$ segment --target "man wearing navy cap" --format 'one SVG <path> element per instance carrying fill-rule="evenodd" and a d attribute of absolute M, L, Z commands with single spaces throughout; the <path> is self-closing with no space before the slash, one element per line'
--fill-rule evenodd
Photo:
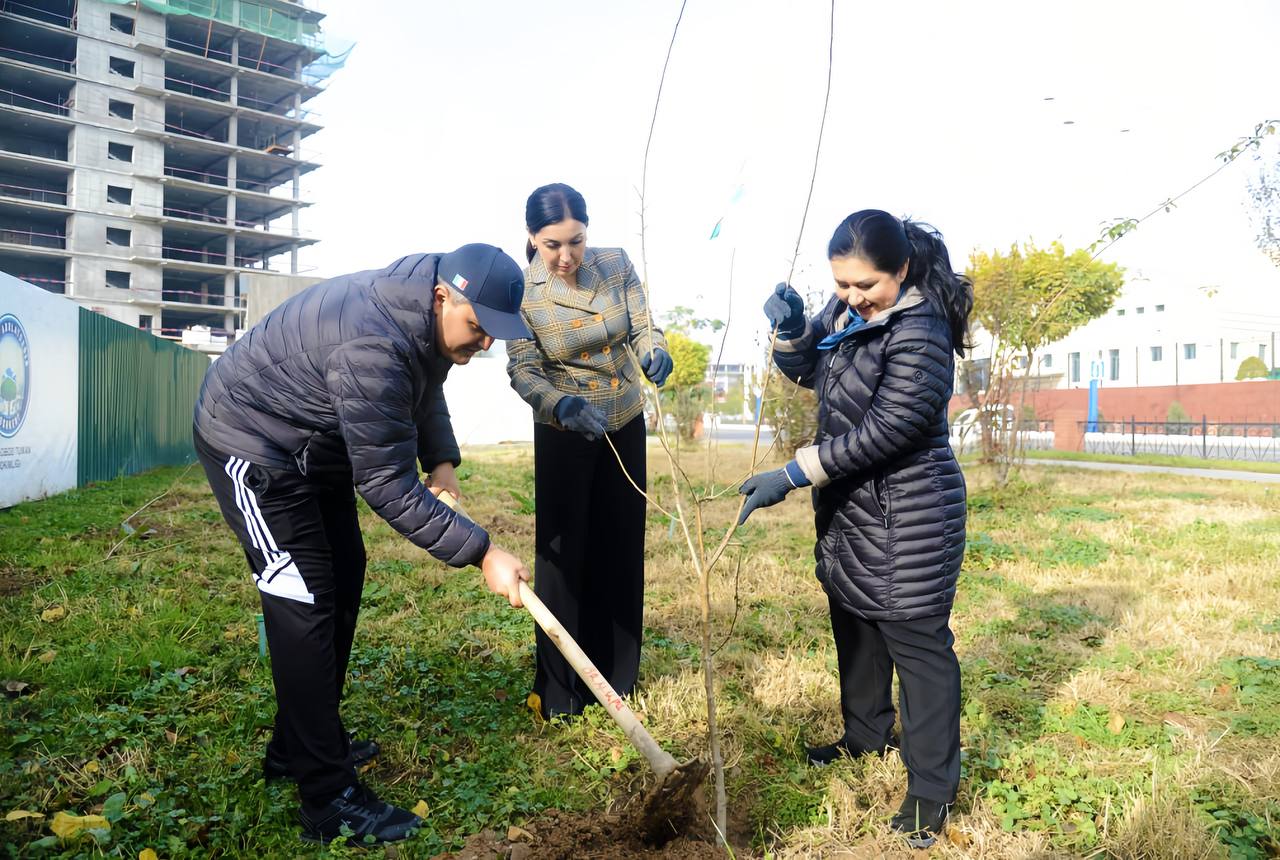
<path fill-rule="evenodd" d="M 206 374 L 194 414 L 194 443 L 224 517 L 241 543 L 259 592 L 271 656 L 277 708 L 274 732 L 263 761 L 264 776 L 297 780 L 304 838 L 325 843 L 346 830 L 355 844 L 396 841 L 410 835 L 421 821 L 407 810 L 382 802 L 358 780 L 357 768 L 378 754 L 378 744 L 349 736 L 338 713 L 365 574 L 365 553 L 357 516 L 356 493 L 401 534 L 449 566 L 480 566 L 488 588 L 520 607 L 519 582 L 530 577 L 521 560 L 491 543 L 486 532 L 435 498 L 441 491 L 461 496 L 454 468 L 461 462 L 442 388 L 449 369 L 492 345 L 493 340 L 532 337 L 519 315 L 525 279 L 517 263 L 495 246 L 469 243 L 448 254 L 411 254 L 380 270 L 359 272 L 318 283 L 281 304 L 227 349 Z M 419 480 L 418 463 L 430 478 L 428 486 Z"/>

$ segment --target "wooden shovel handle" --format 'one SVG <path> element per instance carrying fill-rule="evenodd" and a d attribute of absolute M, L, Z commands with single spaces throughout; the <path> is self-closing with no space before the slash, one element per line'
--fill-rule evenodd
<path fill-rule="evenodd" d="M 519 584 L 520 597 L 525 607 L 579 676 L 588 686 L 609 715 L 616 721 L 636 748 L 643 754 L 659 780 L 665 779 L 675 768 L 677 764 L 673 757 L 659 746 L 623 699 L 608 682 L 585 653 L 528 585 L 522 580 Z M 446 491 L 436 497 L 459 514 L 471 519 L 452 495 Z"/>
<path fill-rule="evenodd" d="M 674 758 L 659 746 L 624 700 L 614 689 L 550 611 L 523 580 L 520 584 L 520 599 L 539 625 L 610 715 L 619 725 L 638 750 L 643 754 L 658 777 L 663 779 L 677 766 Z"/>

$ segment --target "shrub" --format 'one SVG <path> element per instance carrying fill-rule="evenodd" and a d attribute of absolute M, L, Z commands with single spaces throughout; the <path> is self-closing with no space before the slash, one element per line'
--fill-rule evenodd
<path fill-rule="evenodd" d="M 1256 378 L 1266 378 L 1268 374 L 1268 369 L 1264 361 L 1260 358 L 1256 356 L 1249 356 L 1240 363 L 1235 379 L 1238 381 Z"/>

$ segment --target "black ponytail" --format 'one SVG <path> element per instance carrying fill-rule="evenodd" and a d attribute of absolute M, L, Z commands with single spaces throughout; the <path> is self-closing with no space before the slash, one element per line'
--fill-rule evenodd
<path fill-rule="evenodd" d="M 974 301 L 972 282 L 966 275 L 953 271 L 948 251 L 939 232 L 929 225 L 904 219 L 903 228 L 911 247 L 910 264 L 905 284 L 919 289 L 934 306 L 943 312 L 950 328 L 953 347 L 962 358 L 965 350 L 973 348 L 968 338 L 969 319 Z"/>
<path fill-rule="evenodd" d="M 866 260 L 878 271 L 892 273 L 900 271 L 904 263 L 910 262 L 904 286 L 917 288 L 946 319 L 950 330 L 953 348 L 959 356 L 972 345 L 968 342 L 968 323 L 973 305 L 973 291 L 970 279 L 952 269 L 948 251 L 939 232 L 929 225 L 907 219 L 900 220 L 883 210 L 862 210 L 849 215 L 837 228 L 828 245 L 828 258 L 855 256 Z"/>

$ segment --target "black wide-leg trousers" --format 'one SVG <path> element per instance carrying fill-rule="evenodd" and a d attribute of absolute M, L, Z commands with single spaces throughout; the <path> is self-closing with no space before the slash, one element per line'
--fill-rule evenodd
<path fill-rule="evenodd" d="M 847 611 L 829 596 L 831 620 L 837 652 L 845 739 L 850 746 L 870 750 L 883 748 L 891 741 L 894 718 L 891 688 L 895 668 L 899 679 L 899 702 L 902 727 L 901 755 L 908 772 L 908 793 L 941 803 L 954 802 L 960 779 L 960 667 L 953 649 L 954 637 L 949 627 L 950 613 L 907 621 L 870 621 Z"/>
<path fill-rule="evenodd" d="M 608 435 L 619 456 L 604 439 L 590 441 L 580 434 L 536 422 L 534 432 L 536 515 L 535 591 L 618 693 L 624 697 L 633 691 L 638 674 L 643 622 L 645 518 L 646 501 L 627 475 L 643 490 L 646 486 L 646 440 L 642 416 Z M 540 697 L 543 716 L 578 713 L 595 698 L 540 627 L 536 631 L 536 665 L 534 692 Z"/>
<path fill-rule="evenodd" d="M 270 469 L 215 450 L 197 432 L 195 448 L 225 519 L 242 545 L 260 595 L 277 703 L 271 753 L 288 762 L 303 804 L 319 807 L 358 780 L 349 758 L 349 737 L 343 726 L 339 711 L 365 577 L 366 557 L 359 525 L 354 491 L 349 474 L 334 476 L 333 482 L 309 479 L 295 471 Z"/>

